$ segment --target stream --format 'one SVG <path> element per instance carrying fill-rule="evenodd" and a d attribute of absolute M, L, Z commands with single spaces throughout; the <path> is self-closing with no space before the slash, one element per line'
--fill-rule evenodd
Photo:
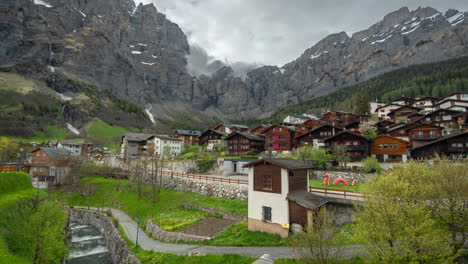
<path fill-rule="evenodd" d="M 66 260 L 65 264 L 112 264 L 111 255 L 106 243 L 105 239 L 98 229 L 90 225 L 81 225 L 77 223 L 71 222 L 68 228 L 71 235 L 69 242 L 69 248 L 70 250 L 69 259 Z"/>

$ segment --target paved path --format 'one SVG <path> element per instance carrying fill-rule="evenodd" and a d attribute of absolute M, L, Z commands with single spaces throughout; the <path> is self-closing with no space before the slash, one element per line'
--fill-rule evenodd
<path fill-rule="evenodd" d="M 236 254 L 258 258 L 265 254 L 269 254 L 271 259 L 286 258 L 292 258 L 293 256 L 292 248 L 288 247 L 235 247 L 213 246 L 197 245 L 175 244 L 167 243 L 152 239 L 141 229 L 139 227 L 138 236 L 138 245 L 145 250 L 151 250 L 156 252 L 173 253 L 181 255 L 188 255 L 194 252 L 199 252 L 203 255 L 210 254 L 220 255 L 221 254 Z M 121 210 L 110 208 L 100 208 L 90 207 L 90 209 L 97 210 L 111 210 L 112 214 L 119 222 L 129 240 L 135 242 L 136 240 L 137 224 L 134 220 Z M 343 251 L 342 258 L 351 258 L 355 256 L 359 246 L 346 246 L 342 247 Z M 88 209 L 88 207 L 74 206 L 74 208 L 83 209 Z"/>

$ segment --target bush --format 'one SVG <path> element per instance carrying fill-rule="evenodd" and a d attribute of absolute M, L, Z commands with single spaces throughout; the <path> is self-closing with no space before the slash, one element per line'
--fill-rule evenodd
<path fill-rule="evenodd" d="M 296 160 L 299 158 L 291 154 L 281 154 L 277 156 L 277 158 L 286 159 L 292 159 Z"/>
<path fill-rule="evenodd" d="M 213 159 L 210 158 L 206 159 L 201 159 L 196 161 L 199 172 L 203 173 L 207 172 L 212 169 L 216 161 L 216 159 Z"/>
<path fill-rule="evenodd" d="M 195 146 L 191 146 L 186 148 L 182 151 L 183 154 L 190 153 L 198 152 L 199 146 L 200 145 L 193 145 Z"/>
<path fill-rule="evenodd" d="M 245 156 L 240 156 L 241 159 L 258 159 L 258 156 L 252 155 L 243 155 Z"/>
<path fill-rule="evenodd" d="M 379 173 L 383 171 L 383 169 L 381 168 L 377 159 L 373 157 L 368 157 L 362 161 L 362 165 L 364 170 L 364 172 L 369 173 L 375 172 Z"/>

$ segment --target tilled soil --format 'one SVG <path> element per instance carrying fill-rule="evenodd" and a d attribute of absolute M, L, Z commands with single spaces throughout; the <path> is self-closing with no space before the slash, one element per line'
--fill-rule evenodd
<path fill-rule="evenodd" d="M 236 220 L 225 219 L 213 217 L 209 217 L 201 221 L 196 224 L 186 227 L 186 228 L 174 231 L 175 232 L 184 233 L 194 235 L 209 237 L 213 237 L 217 234 L 222 231 L 229 226 L 237 222 Z"/>

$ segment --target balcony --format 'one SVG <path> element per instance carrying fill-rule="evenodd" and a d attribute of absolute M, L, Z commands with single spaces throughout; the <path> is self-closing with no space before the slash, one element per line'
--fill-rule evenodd
<path fill-rule="evenodd" d="M 341 146 L 345 146 L 347 150 L 352 151 L 366 151 L 368 149 L 367 145 L 338 145 Z M 324 147 L 329 148 L 334 148 L 332 147 L 336 145 L 332 145 L 328 144 Z"/>
<path fill-rule="evenodd" d="M 441 135 L 412 135 L 409 137 L 413 140 L 435 140 L 441 138 Z"/>
<path fill-rule="evenodd" d="M 449 146 L 448 148 L 448 152 L 457 152 L 468 153 L 468 147 L 455 147 Z"/>

